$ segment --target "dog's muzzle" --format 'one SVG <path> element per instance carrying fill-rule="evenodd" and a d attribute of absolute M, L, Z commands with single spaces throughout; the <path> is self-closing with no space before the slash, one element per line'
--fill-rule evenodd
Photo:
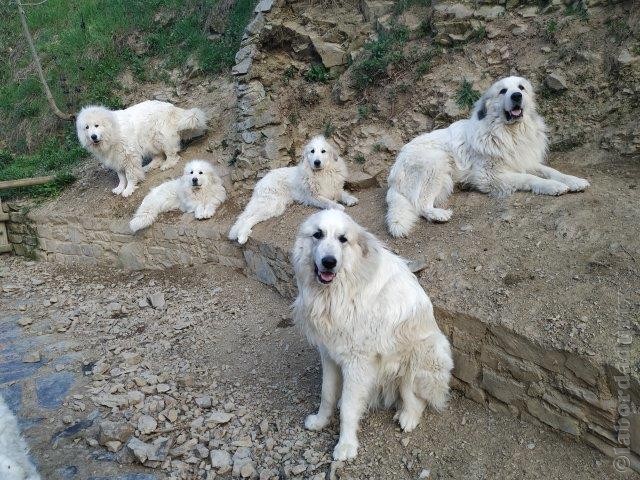
<path fill-rule="evenodd" d="M 198 187 L 200 186 L 197 178 L 192 178 L 192 186 L 194 187 Z"/>
<path fill-rule="evenodd" d="M 322 266 L 321 267 L 315 266 L 315 273 L 317 278 L 320 283 L 325 284 L 330 284 L 334 279 L 337 274 L 333 271 L 337 265 L 337 261 L 335 257 L 329 255 L 322 258 L 321 262 Z"/>
<path fill-rule="evenodd" d="M 505 110 L 505 117 L 508 122 L 515 121 L 521 119 L 523 115 L 522 98 L 522 93 L 518 92 L 514 92 L 510 97 L 512 104 L 511 110 Z"/>

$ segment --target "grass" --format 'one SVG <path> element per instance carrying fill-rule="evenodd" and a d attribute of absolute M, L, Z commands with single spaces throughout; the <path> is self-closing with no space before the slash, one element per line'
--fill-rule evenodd
<path fill-rule="evenodd" d="M 406 10 L 415 5 L 428 7 L 432 5 L 432 0 L 400 0 L 395 3 L 394 8 L 394 14 L 399 15 Z"/>
<path fill-rule="evenodd" d="M 326 83 L 330 78 L 329 71 L 325 68 L 323 64 L 314 64 L 304 73 L 304 77 L 306 81 L 313 83 Z"/>
<path fill-rule="evenodd" d="M 354 161 L 359 164 L 364 164 L 366 160 L 364 155 L 361 153 L 357 153 L 354 159 Z"/>
<path fill-rule="evenodd" d="M 377 84 L 384 79 L 388 78 L 387 68 L 391 65 L 396 64 L 404 60 L 404 56 L 402 52 L 402 46 L 406 43 L 408 36 L 406 29 L 397 27 L 387 32 L 379 32 L 378 40 L 366 44 L 364 48 L 364 52 L 362 56 L 353 67 L 352 74 L 352 80 L 353 86 L 357 91 L 362 91 L 368 87 Z"/>
<path fill-rule="evenodd" d="M 373 110 L 371 105 L 369 104 L 365 104 L 363 105 L 359 105 L 357 109 L 358 114 L 358 118 L 362 120 L 368 118 L 372 111 Z"/>
<path fill-rule="evenodd" d="M 565 13 L 567 15 L 576 17 L 582 21 L 588 21 L 589 15 L 587 8 L 583 0 L 578 0 L 566 6 Z"/>
<path fill-rule="evenodd" d="M 474 89 L 472 84 L 465 77 L 456 93 L 456 103 L 460 108 L 464 108 L 471 109 L 476 101 L 480 98 L 481 94 L 480 92 Z"/>
<path fill-rule="evenodd" d="M 326 138 L 331 138 L 336 131 L 336 126 L 332 123 L 331 119 L 325 119 L 323 126 L 323 133 Z"/>
<path fill-rule="evenodd" d="M 214 74 L 229 68 L 233 63 L 245 26 L 251 17 L 256 0 L 237 0 L 226 15 L 224 33 L 212 39 L 204 27 L 207 16 L 219 0 L 49 0 L 39 5 L 24 5 L 28 22 L 52 92 L 61 110 L 76 113 L 84 104 L 97 103 L 113 108 L 123 108 L 120 98 L 123 91 L 116 80 L 126 69 L 131 72 L 136 82 L 168 80 L 168 71 L 185 65 L 190 57 L 194 58 L 204 73 Z M 71 124 L 63 124 L 53 117 L 36 76 L 20 25 L 16 8 L 12 1 L 0 1 L 0 98 L 0 131 L 6 132 L 0 139 L 0 149 L 4 150 L 0 178 L 26 177 L 33 174 L 33 165 L 44 159 L 36 174 L 55 173 L 81 159 L 83 155 L 70 154 L 69 136 L 75 135 Z M 69 157 L 69 161 L 61 161 L 63 156 Z"/>

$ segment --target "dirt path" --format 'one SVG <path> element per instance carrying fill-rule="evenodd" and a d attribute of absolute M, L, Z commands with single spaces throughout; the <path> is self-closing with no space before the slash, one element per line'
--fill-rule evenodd
<path fill-rule="evenodd" d="M 368 414 L 362 425 L 360 457 L 346 465 L 332 463 L 330 455 L 338 433 L 336 421 L 326 432 L 304 432 L 301 419 L 318 405 L 320 371 L 317 356 L 291 325 L 288 304 L 272 290 L 229 269 L 207 266 L 156 273 L 124 273 L 107 270 L 76 270 L 4 256 L 0 270 L 0 391 L 19 414 L 44 479 L 107 479 L 146 480 L 166 478 L 229 478 L 232 473 L 258 478 L 389 478 L 612 479 L 618 475 L 607 458 L 589 448 L 552 432 L 488 410 L 456 394 L 444 414 L 426 413 L 420 427 L 411 434 L 402 434 L 393 421 L 391 411 Z M 170 449 L 156 449 L 159 460 L 146 462 L 155 469 L 140 467 L 140 457 L 129 450 L 133 437 L 150 444 L 156 439 L 169 438 Z M 220 466 L 211 469 L 211 452 Z M 629 472 L 625 478 L 638 478 Z"/>

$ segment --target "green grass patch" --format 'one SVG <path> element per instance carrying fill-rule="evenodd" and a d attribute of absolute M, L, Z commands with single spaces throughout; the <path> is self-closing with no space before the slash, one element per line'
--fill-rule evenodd
<path fill-rule="evenodd" d="M 72 113 L 89 104 L 101 104 L 111 108 L 122 108 L 121 87 L 116 78 L 128 69 L 137 83 L 148 81 L 169 81 L 168 70 L 185 66 L 189 58 L 194 58 L 204 73 L 215 74 L 231 67 L 245 27 L 251 17 L 256 0 L 236 0 L 224 14 L 224 33 L 214 36 L 205 27 L 206 18 L 220 0 L 49 0 L 39 5 L 28 5 L 35 2 L 24 2 L 27 20 L 50 87 L 60 109 Z M 0 132 L 0 149 L 4 149 L 0 180 L 32 176 L 30 164 L 40 160 L 55 168 L 37 173 L 63 172 L 58 168 L 81 159 L 84 155 L 75 153 L 75 133 L 69 141 L 70 125 L 55 119 L 46 101 L 23 36 L 16 7 L 13 1 L 0 1 Z M 48 187 L 38 187 L 34 191 L 44 190 Z M 15 164 L 10 171 L 8 163 Z"/>
<path fill-rule="evenodd" d="M 313 83 L 325 83 L 329 81 L 330 77 L 329 71 L 321 64 L 314 64 L 304 73 L 304 77 L 306 81 Z"/>
<path fill-rule="evenodd" d="M 462 82 L 456 93 L 456 103 L 460 108 L 464 108 L 471 109 L 476 101 L 481 97 L 481 93 L 473 88 L 473 85 L 465 78 Z"/>
<path fill-rule="evenodd" d="M 377 84 L 382 80 L 388 77 L 387 70 L 390 65 L 397 64 L 405 59 L 401 49 L 408 39 L 408 34 L 405 28 L 396 27 L 387 32 L 379 32 L 378 40 L 366 44 L 362 56 L 353 67 L 352 74 L 352 79 L 353 87 L 360 92 L 370 86 Z"/>

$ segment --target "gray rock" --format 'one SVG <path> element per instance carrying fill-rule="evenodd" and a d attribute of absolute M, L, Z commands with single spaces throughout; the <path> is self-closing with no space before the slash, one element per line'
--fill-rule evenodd
<path fill-rule="evenodd" d="M 127 443 L 127 447 L 131 450 L 135 457 L 143 464 L 147 461 L 164 461 L 167 457 L 168 452 L 172 442 L 171 438 L 159 437 L 151 444 L 143 442 L 136 437 L 132 437 Z"/>
<path fill-rule="evenodd" d="M 166 303 L 164 295 L 162 292 L 158 292 L 151 294 L 148 298 L 150 303 L 153 308 L 158 309 L 164 309 L 166 305 Z"/>
<path fill-rule="evenodd" d="M 138 420 L 137 427 L 140 432 L 144 435 L 150 434 L 155 431 L 157 427 L 157 421 L 152 417 L 148 415 L 142 415 Z"/>
<path fill-rule="evenodd" d="M 561 72 L 557 71 L 551 73 L 546 77 L 544 81 L 546 86 L 553 91 L 559 92 L 563 91 L 567 89 L 567 82 L 565 76 Z"/>
<path fill-rule="evenodd" d="M 261 0 L 256 6 L 254 10 L 255 13 L 265 12 L 269 12 L 273 6 L 274 0 Z"/>
<path fill-rule="evenodd" d="M 195 398 L 195 402 L 199 407 L 204 408 L 210 408 L 212 405 L 212 400 L 211 396 L 203 396 Z"/>
<path fill-rule="evenodd" d="M 313 45 L 319 56 L 321 57 L 323 65 L 327 68 L 347 64 L 347 55 L 344 49 L 340 45 L 333 43 L 325 42 L 318 37 L 312 35 L 311 40 Z"/>
<path fill-rule="evenodd" d="M 212 450 L 210 453 L 210 460 L 212 468 L 219 468 L 230 467 L 232 462 L 229 452 L 222 450 Z"/>
<path fill-rule="evenodd" d="M 350 190 L 354 191 L 363 190 L 369 188 L 378 187 L 379 183 L 376 176 L 370 175 L 363 172 L 357 171 L 355 172 L 351 172 L 345 182 L 345 186 Z"/>
<path fill-rule="evenodd" d="M 98 440 L 99 444 L 104 445 L 111 441 L 118 441 L 124 443 L 133 435 L 134 429 L 129 423 L 106 421 L 106 420 L 99 423 L 99 429 Z"/>

